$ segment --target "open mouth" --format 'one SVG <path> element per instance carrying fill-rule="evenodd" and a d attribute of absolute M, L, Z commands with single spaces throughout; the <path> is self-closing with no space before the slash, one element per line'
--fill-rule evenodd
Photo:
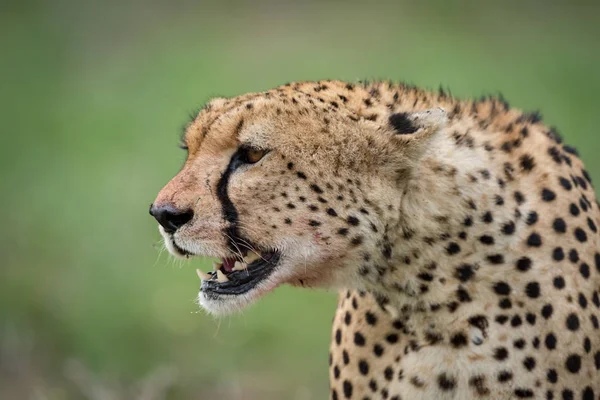
<path fill-rule="evenodd" d="M 280 259 L 280 253 L 271 251 L 257 253 L 249 251 L 241 260 L 234 258 L 224 258 L 218 263 L 213 263 L 213 271 L 206 273 L 200 270 L 196 271 L 202 282 L 201 287 L 201 291 L 208 295 L 238 295 L 246 293 L 270 276 Z"/>

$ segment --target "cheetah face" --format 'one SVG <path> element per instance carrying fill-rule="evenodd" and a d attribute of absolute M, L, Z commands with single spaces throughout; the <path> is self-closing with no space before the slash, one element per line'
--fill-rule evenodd
<path fill-rule="evenodd" d="M 213 100 L 187 127 L 183 146 L 189 154 L 182 169 L 159 193 L 150 211 L 160 224 L 159 228 L 169 252 L 178 257 L 207 256 L 220 258 L 212 272 L 197 271 L 202 281 L 198 303 L 212 313 L 226 313 L 240 309 L 281 284 L 335 288 L 358 286 L 361 260 L 383 252 L 379 249 L 387 244 L 386 224 L 394 210 L 380 207 L 379 202 L 399 197 L 393 184 L 397 178 L 394 174 L 404 167 L 397 165 L 388 165 L 391 159 L 404 153 L 389 145 L 394 135 L 383 130 L 381 125 L 368 121 L 346 124 L 347 116 L 312 113 L 295 105 L 286 106 L 270 98 L 256 97 L 252 99 Z"/>

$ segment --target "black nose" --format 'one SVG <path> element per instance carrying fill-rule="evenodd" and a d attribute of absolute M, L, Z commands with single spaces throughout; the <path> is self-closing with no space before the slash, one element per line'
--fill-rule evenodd
<path fill-rule="evenodd" d="M 169 204 L 156 206 L 153 203 L 150 207 L 149 213 L 157 220 L 167 233 L 173 233 L 182 226 L 191 220 L 193 216 L 193 212 L 189 210 L 182 211 Z"/>

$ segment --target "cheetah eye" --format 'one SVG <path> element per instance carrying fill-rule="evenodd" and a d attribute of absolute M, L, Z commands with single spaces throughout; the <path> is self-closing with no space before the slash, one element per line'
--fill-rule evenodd
<path fill-rule="evenodd" d="M 242 156 L 242 161 L 245 163 L 252 164 L 256 163 L 262 159 L 267 153 L 268 152 L 267 150 L 263 150 L 251 148 L 244 148 L 241 154 Z"/>

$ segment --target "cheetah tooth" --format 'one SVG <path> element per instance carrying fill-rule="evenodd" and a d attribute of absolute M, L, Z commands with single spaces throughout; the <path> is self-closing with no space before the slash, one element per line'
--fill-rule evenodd
<path fill-rule="evenodd" d="M 218 271 L 217 269 L 217 281 L 220 283 L 228 282 L 229 280 L 225 274 L 219 269 Z"/>
<path fill-rule="evenodd" d="M 231 269 L 234 271 L 241 271 L 246 269 L 247 267 L 247 265 L 238 261 L 237 260 L 234 264 L 234 267 Z"/>
<path fill-rule="evenodd" d="M 221 268 L 223 264 L 221 263 L 213 262 L 213 270 L 216 271 L 217 271 Z"/>
<path fill-rule="evenodd" d="M 250 252 L 245 258 L 244 256 L 244 262 L 245 260 L 246 264 L 249 264 L 257 260 L 261 259 L 261 256 L 258 254 L 254 252 Z"/>
<path fill-rule="evenodd" d="M 208 280 L 213 277 L 209 274 L 199 269 L 196 269 L 197 274 L 199 278 L 203 281 L 206 280 Z"/>

